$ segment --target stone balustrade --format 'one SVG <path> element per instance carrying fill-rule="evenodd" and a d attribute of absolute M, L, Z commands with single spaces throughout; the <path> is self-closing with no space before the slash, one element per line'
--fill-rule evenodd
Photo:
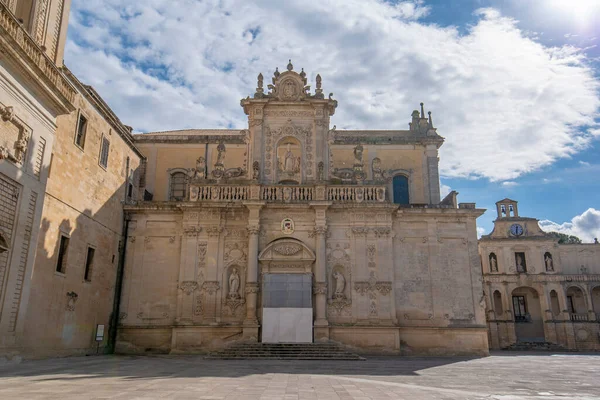
<path fill-rule="evenodd" d="M 584 322 L 589 320 L 589 317 L 587 313 L 570 313 L 570 317 L 571 321 L 576 322 Z"/>
<path fill-rule="evenodd" d="M 9 10 L 3 2 L 0 2 L 0 35 L 10 38 L 15 43 L 17 48 L 21 49 L 25 54 L 31 63 L 35 65 L 42 74 L 71 105 L 74 102 L 76 91 L 60 71 L 53 61 L 46 55 L 42 49 L 22 26 Z"/>
<path fill-rule="evenodd" d="M 223 201 L 230 202 L 235 201 L 258 200 L 269 202 L 294 203 L 317 201 L 360 203 L 366 202 L 373 203 L 386 201 L 386 188 L 382 186 L 337 186 L 313 185 L 315 186 L 301 185 L 231 185 L 190 183 L 189 201 Z"/>

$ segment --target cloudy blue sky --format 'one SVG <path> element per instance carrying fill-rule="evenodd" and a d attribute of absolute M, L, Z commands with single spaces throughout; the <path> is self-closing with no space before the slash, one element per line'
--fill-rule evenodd
<path fill-rule="evenodd" d="M 254 92 L 258 72 L 270 76 L 276 66 L 284 68 L 289 58 L 305 70 L 311 83 L 319 72 L 326 92 L 334 92 L 340 106 L 331 123 L 345 129 L 406 129 L 412 112 L 422 100 L 432 112 L 438 132 L 447 139 L 440 153 L 443 191 L 458 190 L 460 202 L 473 202 L 489 211 L 477 221 L 481 232 L 490 233 L 495 217 L 494 202 L 508 196 L 518 201 L 521 215 L 539 218 L 547 228 L 577 235 L 589 242 L 600 233 L 600 0 L 256 0 L 73 0 L 65 62 L 78 77 L 98 90 L 124 122 L 139 132 L 192 128 L 245 128 L 246 120 L 238 101 Z"/>

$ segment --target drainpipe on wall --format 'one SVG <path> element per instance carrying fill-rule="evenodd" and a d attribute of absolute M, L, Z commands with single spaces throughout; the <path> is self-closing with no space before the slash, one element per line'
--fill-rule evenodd
<path fill-rule="evenodd" d="M 122 231 L 119 249 L 119 255 L 113 302 L 113 307 L 109 324 L 108 339 L 108 353 L 114 354 L 115 350 L 117 334 L 117 330 L 119 322 L 120 306 L 124 268 L 127 243 L 127 236 L 130 217 L 127 213 L 123 211 Z M 130 160 L 127 156 L 125 179 L 125 189 L 123 206 L 127 204 L 129 178 Z"/>

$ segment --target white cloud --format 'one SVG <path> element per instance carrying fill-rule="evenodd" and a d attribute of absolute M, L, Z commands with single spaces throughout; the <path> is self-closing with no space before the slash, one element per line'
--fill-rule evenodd
<path fill-rule="evenodd" d="M 481 227 L 477 227 L 477 236 L 479 240 L 485 233 L 485 229 Z"/>
<path fill-rule="evenodd" d="M 440 182 L 440 195 L 441 199 L 445 198 L 452 190 L 453 189 L 449 186 Z"/>
<path fill-rule="evenodd" d="M 579 164 L 585 167 L 589 167 L 592 165 L 588 162 L 582 161 L 579 161 Z"/>
<path fill-rule="evenodd" d="M 66 63 L 85 82 L 94 86 L 124 121 L 140 131 L 192 128 L 245 127 L 247 120 L 239 105 L 239 99 L 253 94 L 258 73 L 263 72 L 267 84 L 276 65 L 283 70 L 291 57 L 298 71 L 303 66 L 313 87 L 316 73 L 322 74 L 325 93 L 333 92 L 340 105 L 332 121 L 339 128 L 406 129 L 413 109 L 423 100 L 433 113 L 434 123 L 446 141 L 441 152 L 441 173 L 453 177 L 486 177 L 495 181 L 507 181 L 573 154 L 588 145 L 593 135 L 600 131 L 594 121 L 600 106 L 599 85 L 584 55 L 574 47 L 547 48 L 536 42 L 495 9 L 483 9 L 476 12 L 480 19 L 462 36 L 457 29 L 423 24 L 418 19 L 430 11 L 423 1 L 343 0 L 251 0 L 181 0 L 175 8 L 169 0 L 90 0 L 73 2 Z M 590 133 L 579 130 L 589 126 Z"/>
<path fill-rule="evenodd" d="M 516 182 L 512 181 L 504 181 L 506 182 L 502 182 L 502 186 L 507 187 L 512 187 L 520 185 Z"/>
<path fill-rule="evenodd" d="M 554 231 L 570 235 L 574 235 L 586 242 L 593 242 L 594 238 L 600 238 L 600 211 L 593 208 L 590 208 L 580 215 L 576 216 L 569 222 L 561 223 L 561 224 L 548 220 L 540 221 L 540 227 L 547 232 Z"/>

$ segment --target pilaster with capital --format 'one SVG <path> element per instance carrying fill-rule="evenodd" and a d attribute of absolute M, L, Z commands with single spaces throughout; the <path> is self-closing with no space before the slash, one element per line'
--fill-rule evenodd
<path fill-rule="evenodd" d="M 316 242 L 316 256 L 314 276 L 315 276 L 315 339 L 326 339 L 329 335 L 328 329 L 322 329 L 328 326 L 326 310 L 327 298 L 327 285 L 326 260 L 327 256 L 326 251 L 326 241 L 328 228 L 326 222 L 326 211 L 331 203 L 322 203 L 317 204 L 311 204 L 315 211 L 315 226 L 314 230 Z"/>
<path fill-rule="evenodd" d="M 202 230 L 197 224 L 197 213 L 191 212 L 184 216 L 184 223 L 182 229 L 180 255 L 179 277 L 178 282 L 176 323 L 184 325 L 192 324 L 193 312 L 193 295 L 197 288 L 196 275 L 196 270 L 197 256 L 196 252 L 198 236 Z"/>
<path fill-rule="evenodd" d="M 258 277 L 258 252 L 260 225 L 260 211 L 265 203 L 259 202 L 249 202 L 245 204 L 249 211 L 248 224 L 247 228 L 248 236 L 248 260 L 246 282 L 246 317 L 244 323 L 244 332 L 243 334 L 246 339 L 258 340 L 258 331 L 257 304 L 259 288 Z"/>

